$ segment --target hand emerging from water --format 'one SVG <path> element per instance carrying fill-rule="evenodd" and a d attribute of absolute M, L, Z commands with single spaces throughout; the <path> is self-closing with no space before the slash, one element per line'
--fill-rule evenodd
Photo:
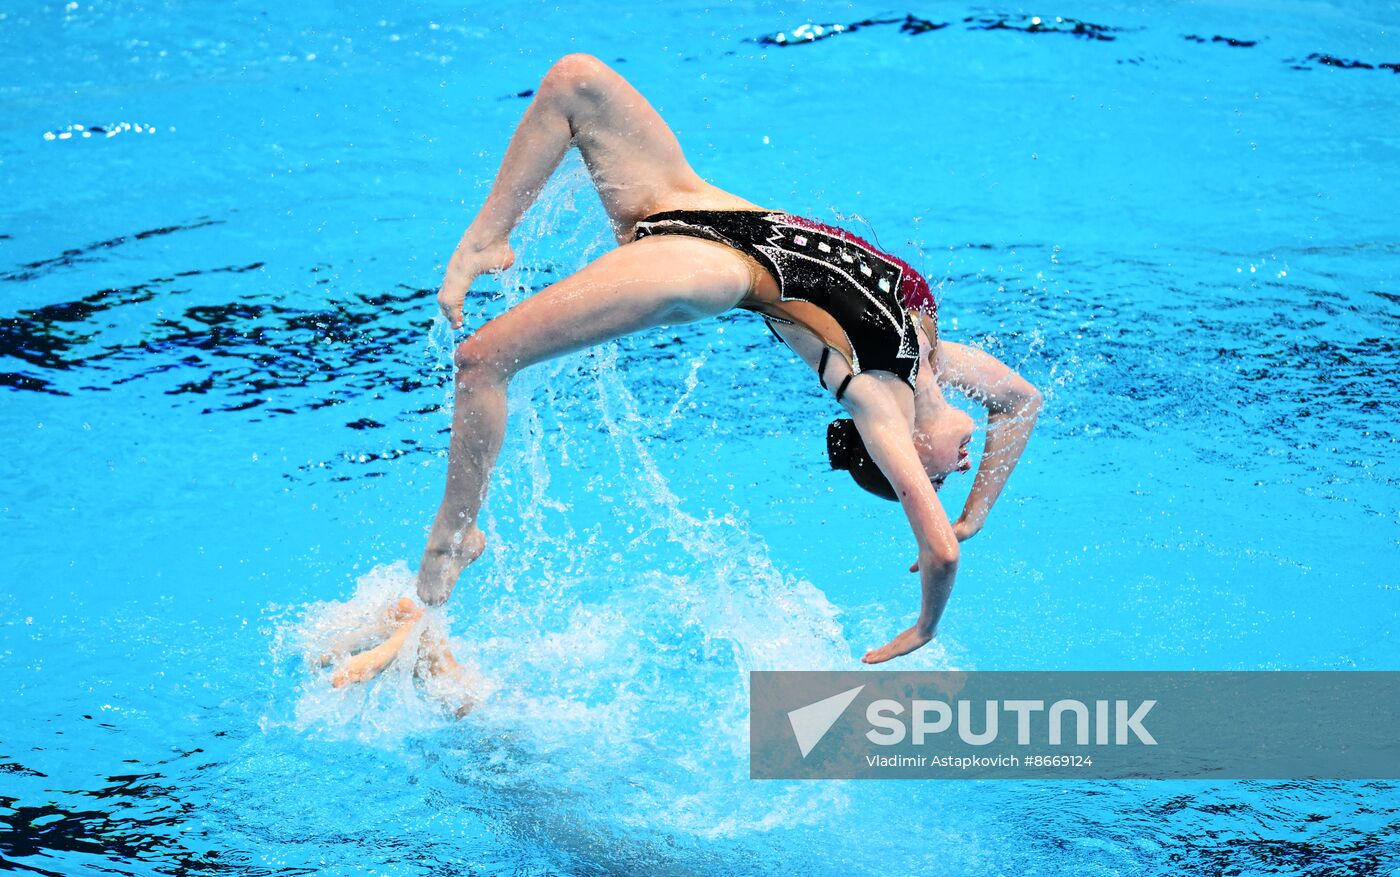
<path fill-rule="evenodd" d="M 368 681 L 383 671 L 395 658 L 423 614 L 423 609 L 408 598 L 403 599 L 385 609 L 378 624 L 372 626 L 372 633 L 387 628 L 392 631 L 382 643 L 349 657 L 332 673 L 331 683 L 336 688 L 341 688 L 354 683 Z M 323 664 L 332 661 L 336 656 L 332 653 L 322 657 Z"/>
<path fill-rule="evenodd" d="M 331 646 L 331 650 L 320 658 L 322 666 L 340 661 L 331 676 L 331 685 L 337 689 L 372 680 L 398 659 L 413 632 L 424 618 L 424 608 L 406 597 L 386 606 L 366 625 L 343 633 Z M 481 679 L 457 661 L 444 632 L 429 625 L 421 631 L 415 655 L 408 656 L 414 661 L 413 674 L 429 686 L 428 692 L 451 708 L 458 718 L 465 716 L 476 704 L 481 687 Z M 372 641 L 381 640 L 377 645 L 369 646 Z"/>

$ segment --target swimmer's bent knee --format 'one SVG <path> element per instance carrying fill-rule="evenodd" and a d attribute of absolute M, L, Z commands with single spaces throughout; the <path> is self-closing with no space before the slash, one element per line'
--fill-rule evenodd
<path fill-rule="evenodd" d="M 582 53 L 572 53 L 562 57 L 552 65 L 541 84 L 541 91 L 556 91 L 585 94 L 597 91 L 605 76 L 611 71 L 604 63 L 594 56 Z"/>
<path fill-rule="evenodd" d="M 503 356 L 500 347 L 492 341 L 488 323 L 472 335 L 458 344 L 454 351 L 454 363 L 459 375 L 469 375 L 477 378 L 492 377 L 503 380 L 509 379 L 517 369 L 508 364 L 508 358 Z"/>

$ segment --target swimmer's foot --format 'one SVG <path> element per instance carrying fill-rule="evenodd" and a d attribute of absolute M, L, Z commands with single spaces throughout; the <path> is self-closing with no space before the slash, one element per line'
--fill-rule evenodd
<path fill-rule="evenodd" d="M 481 275 L 495 273 L 508 269 L 514 264 L 513 249 L 505 242 L 479 246 L 469 244 L 464 240 L 458 247 L 449 261 L 438 295 L 439 306 L 454 328 L 461 328 L 463 304 L 472 283 Z"/>
<path fill-rule="evenodd" d="M 446 602 L 450 596 L 462 572 L 483 553 L 485 546 L 485 534 L 474 525 L 464 535 L 459 543 L 440 548 L 430 546 L 425 550 L 417 580 L 417 592 L 421 601 L 430 606 L 439 606 Z"/>
<path fill-rule="evenodd" d="M 395 608 L 402 608 L 405 602 L 413 608 L 403 612 L 397 628 L 384 643 L 347 659 L 332 675 L 331 681 L 334 688 L 341 688 L 353 683 L 368 681 L 383 671 L 396 657 L 423 613 L 423 609 L 406 598 Z"/>
<path fill-rule="evenodd" d="M 880 648 L 869 650 L 861 661 L 868 664 L 881 663 L 917 650 L 932 640 L 934 634 L 916 626 L 908 629 L 896 636 L 891 642 Z"/>

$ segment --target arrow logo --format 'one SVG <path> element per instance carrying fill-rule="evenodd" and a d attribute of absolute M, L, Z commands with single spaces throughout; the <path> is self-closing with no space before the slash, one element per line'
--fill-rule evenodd
<path fill-rule="evenodd" d="M 788 717 L 803 758 L 817 745 L 866 685 L 862 685 L 844 692 L 789 712 Z"/>

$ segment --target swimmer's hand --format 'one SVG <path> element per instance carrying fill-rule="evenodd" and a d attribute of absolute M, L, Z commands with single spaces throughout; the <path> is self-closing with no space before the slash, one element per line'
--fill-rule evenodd
<path fill-rule="evenodd" d="M 980 531 L 980 526 L 973 524 L 964 518 L 961 518 L 952 524 L 955 535 L 959 542 L 965 542 Z"/>
<path fill-rule="evenodd" d="M 882 647 L 869 650 L 862 659 L 862 663 L 873 664 L 882 663 L 917 650 L 932 640 L 934 632 L 922 628 L 916 625 L 902 632 L 889 643 Z"/>
<path fill-rule="evenodd" d="M 464 239 L 450 259 L 437 298 L 440 311 L 454 329 L 460 329 L 464 324 L 463 309 L 466 296 L 472 283 L 482 274 L 499 272 L 513 265 L 514 255 L 509 245 L 504 243 L 482 246 L 471 244 Z"/>
<path fill-rule="evenodd" d="M 350 657 L 332 673 L 331 684 L 336 688 L 342 688 L 350 684 L 368 681 L 380 674 L 395 658 L 404 645 L 414 626 L 423 615 L 423 609 L 405 597 L 385 613 L 385 621 L 395 625 L 396 629 L 384 642 L 373 648 Z"/>

